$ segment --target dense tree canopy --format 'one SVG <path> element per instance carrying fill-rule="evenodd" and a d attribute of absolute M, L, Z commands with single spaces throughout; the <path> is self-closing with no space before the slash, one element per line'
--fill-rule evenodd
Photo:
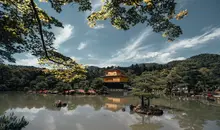
<path fill-rule="evenodd" d="M 132 65 L 129 67 L 116 67 L 121 70 L 128 76 L 129 80 L 128 85 L 137 90 L 135 95 L 141 94 L 146 96 L 153 97 L 158 91 L 163 90 L 168 94 L 177 93 L 175 92 L 181 93 L 185 91 L 190 92 L 195 94 L 208 91 L 213 91 L 220 86 L 219 70 L 220 56 L 212 54 L 204 54 L 192 57 L 186 60 L 180 61 L 171 62 L 163 65 L 159 64 L 153 64 L 149 63 L 143 64 Z M 85 74 L 85 78 L 77 78 L 73 80 L 66 82 L 63 77 L 57 78 L 56 71 L 49 73 L 44 71 L 50 71 L 50 70 L 39 68 L 24 66 L 20 66 L 6 65 L 0 64 L 0 91 L 6 91 L 11 90 L 16 91 L 31 90 L 46 89 L 53 90 L 57 90 L 61 91 L 67 89 L 83 89 L 87 88 L 92 89 L 99 90 L 103 88 L 103 82 L 100 77 L 104 75 L 104 71 L 107 69 L 111 69 L 112 67 L 101 68 L 92 66 L 93 67 L 87 67 L 83 74 Z M 208 58 L 210 60 L 204 60 Z M 65 86 L 71 86 L 66 88 Z"/>

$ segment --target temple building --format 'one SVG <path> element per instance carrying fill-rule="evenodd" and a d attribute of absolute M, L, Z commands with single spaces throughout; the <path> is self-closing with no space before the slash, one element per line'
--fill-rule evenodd
<path fill-rule="evenodd" d="M 109 69 L 111 70 L 106 70 L 105 72 L 105 76 L 102 77 L 104 82 L 104 85 L 110 89 L 110 91 L 122 91 L 124 90 L 124 86 L 128 81 L 128 77 L 124 75 L 121 71 L 122 70 L 116 69 Z"/>

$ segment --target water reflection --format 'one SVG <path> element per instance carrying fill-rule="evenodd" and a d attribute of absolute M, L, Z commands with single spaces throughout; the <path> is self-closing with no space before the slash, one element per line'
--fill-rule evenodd
<path fill-rule="evenodd" d="M 119 130 L 183 130 L 220 130 L 220 107 L 209 106 L 193 101 L 185 101 L 173 100 L 171 101 L 164 98 L 153 100 L 152 104 L 156 104 L 164 107 L 165 111 L 163 116 L 158 117 L 154 116 L 146 116 L 135 114 L 130 114 L 128 107 L 129 104 L 134 104 L 139 103 L 137 99 L 132 97 L 120 98 L 111 97 L 93 96 L 71 96 L 49 95 L 44 96 L 42 95 L 32 95 L 18 94 L 15 93 L 11 94 L 0 94 L 0 99 L 1 113 L 7 112 L 5 113 L 15 112 L 16 115 L 21 116 L 25 116 L 31 123 L 24 129 L 27 130 L 97 130 L 110 130 L 114 129 Z M 69 106 L 59 109 L 54 106 L 54 102 L 59 99 L 68 102 Z M 121 109 L 122 107 L 126 107 L 126 111 L 124 113 Z"/>

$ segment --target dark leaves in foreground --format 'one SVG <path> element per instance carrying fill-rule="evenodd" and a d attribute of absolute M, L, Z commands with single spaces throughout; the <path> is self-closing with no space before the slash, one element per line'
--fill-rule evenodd
<path fill-rule="evenodd" d="M 26 127 L 29 123 L 30 122 L 26 121 L 24 117 L 20 118 L 16 118 L 18 117 L 14 115 L 14 113 L 9 114 L 11 115 L 6 115 L 0 116 L 0 130 L 22 130 L 22 128 Z"/>

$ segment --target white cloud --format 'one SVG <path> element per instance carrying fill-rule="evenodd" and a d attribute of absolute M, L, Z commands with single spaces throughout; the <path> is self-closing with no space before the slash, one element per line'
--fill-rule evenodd
<path fill-rule="evenodd" d="M 55 29 L 57 30 L 54 31 L 56 39 L 55 39 L 54 43 L 54 47 L 57 49 L 59 48 L 61 44 L 67 41 L 72 38 L 74 26 L 70 25 L 71 24 L 68 24 L 64 25 L 64 28 Z"/>
<path fill-rule="evenodd" d="M 88 43 L 86 42 L 81 42 L 78 47 L 78 48 L 76 49 L 81 50 L 87 47 Z"/>
<path fill-rule="evenodd" d="M 86 18 L 93 12 L 99 10 L 103 4 L 104 3 L 100 1 L 102 0 L 92 0 L 91 2 L 92 6 L 92 10 L 90 11 L 86 11 L 85 15 L 86 17 Z"/>
<path fill-rule="evenodd" d="M 26 58 L 21 59 L 17 59 L 15 64 L 17 65 L 21 65 L 30 66 L 40 67 L 40 65 L 38 63 L 38 59 L 34 56 L 30 54 L 25 54 L 25 56 Z"/>
<path fill-rule="evenodd" d="M 112 66 L 117 66 L 117 64 L 112 64 L 114 63 L 110 64 L 112 63 L 100 63 L 102 62 L 95 64 L 86 64 L 84 65 L 91 66 L 103 67 Z"/>
<path fill-rule="evenodd" d="M 78 62 L 83 59 L 79 57 L 72 56 L 69 58 L 71 58 L 77 61 Z"/>
<path fill-rule="evenodd" d="M 201 45 L 210 43 L 211 40 L 216 40 L 214 39 L 220 38 L 220 28 L 213 28 L 208 30 L 210 31 L 203 33 L 205 34 L 200 35 L 190 38 L 179 40 L 176 41 L 172 43 L 166 43 L 165 47 L 161 49 L 156 51 L 152 51 L 150 48 L 152 44 L 151 45 L 143 46 L 143 41 L 148 37 L 151 35 L 151 30 L 147 28 L 139 35 L 135 38 L 131 40 L 128 42 L 127 46 L 117 51 L 117 53 L 111 56 L 113 57 L 108 60 L 102 60 L 104 61 L 99 63 L 101 64 L 96 64 L 96 65 L 101 67 L 110 65 L 114 65 L 126 62 L 144 62 L 142 61 L 146 60 L 149 62 L 166 63 L 175 60 L 183 60 L 186 58 L 182 56 L 178 57 L 174 56 L 180 51 L 184 49 L 190 49 Z"/>
<path fill-rule="evenodd" d="M 34 107 L 29 109 L 30 108 L 24 107 L 26 108 L 15 108 L 7 110 L 6 113 L 10 113 L 13 112 L 17 115 L 20 115 L 25 116 L 26 119 L 31 121 L 35 119 L 37 114 L 41 111 L 46 110 L 45 107 L 37 108 Z"/>
<path fill-rule="evenodd" d="M 178 53 L 176 52 L 183 49 L 189 49 L 203 44 L 207 44 L 211 42 L 210 41 L 215 39 L 220 38 L 220 28 L 215 28 L 211 29 L 207 32 L 201 35 L 186 39 L 183 39 L 170 44 L 168 47 L 158 51 L 158 54 L 154 56 L 156 62 L 162 63 L 166 63 L 173 60 L 181 60 L 185 59 L 184 57 L 180 57 L 174 58 L 172 58 L 176 56 L 174 55 Z"/>
<path fill-rule="evenodd" d="M 88 56 L 89 58 L 93 58 L 94 56 L 92 54 L 88 54 Z"/>
<path fill-rule="evenodd" d="M 210 41 L 215 39 L 220 38 L 220 28 L 212 28 L 207 32 L 201 35 L 186 39 L 183 39 L 170 44 L 168 47 L 158 51 L 159 52 L 154 52 L 159 54 L 154 56 L 156 62 L 165 63 L 166 63 L 173 60 L 182 60 L 186 58 L 182 57 L 173 58 L 177 52 L 178 51 L 184 49 L 189 49 L 203 44 L 207 44 L 211 42 Z"/>
<path fill-rule="evenodd" d="M 87 17 L 92 13 L 99 10 L 100 8 L 101 10 L 101 6 L 105 3 L 100 1 L 102 0 L 92 0 L 91 2 L 92 6 L 92 10 L 90 11 L 86 11 L 85 16 L 85 22 L 87 22 Z M 96 26 L 91 29 L 101 29 L 105 28 L 104 24 L 96 24 Z"/>
<path fill-rule="evenodd" d="M 100 29 L 105 28 L 104 24 L 98 24 L 94 27 L 92 28 L 94 29 Z"/>
<path fill-rule="evenodd" d="M 148 46 L 141 47 L 141 44 L 142 46 L 144 40 L 148 37 L 149 37 L 152 32 L 151 29 L 147 28 L 142 32 L 137 37 L 132 39 L 128 42 L 126 47 L 121 49 L 122 50 L 119 50 L 114 56 L 113 54 L 111 59 L 106 62 L 109 63 L 114 63 L 121 62 L 130 61 L 136 57 L 138 55 L 139 51 L 143 49 L 144 48 L 148 48 Z"/>
<path fill-rule="evenodd" d="M 47 118 L 43 118 L 45 119 L 45 123 L 47 124 L 45 129 L 48 130 L 56 130 L 56 126 L 54 117 L 48 114 L 46 117 Z"/>
<path fill-rule="evenodd" d="M 85 130 L 83 125 L 79 123 L 76 123 L 77 130 Z"/>

